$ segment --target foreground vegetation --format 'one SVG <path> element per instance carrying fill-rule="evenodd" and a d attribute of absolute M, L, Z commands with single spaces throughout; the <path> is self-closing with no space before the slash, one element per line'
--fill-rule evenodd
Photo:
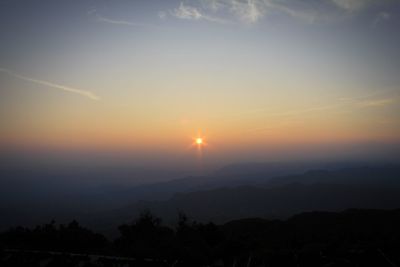
<path fill-rule="evenodd" d="M 348 210 L 340 213 L 326 212 L 313 212 L 296 215 L 285 221 L 275 220 L 271 221 L 257 218 L 232 221 L 223 225 L 217 225 L 213 223 L 200 223 L 189 220 L 184 214 L 180 214 L 175 227 L 164 226 L 161 220 L 148 211 L 143 212 L 139 218 L 130 224 L 124 224 L 119 227 L 120 236 L 112 241 L 81 226 L 75 221 L 65 225 L 57 225 L 53 222 L 32 229 L 20 227 L 13 228 L 0 235 L 2 266 L 156 266 L 399 266 L 400 260 L 400 210 Z"/>

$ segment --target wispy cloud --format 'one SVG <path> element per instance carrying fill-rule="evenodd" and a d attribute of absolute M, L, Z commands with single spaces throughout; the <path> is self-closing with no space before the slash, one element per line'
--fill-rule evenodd
<path fill-rule="evenodd" d="M 21 75 L 8 69 L 0 68 L 0 72 L 4 73 L 8 75 L 16 78 L 22 80 L 30 82 L 57 89 L 72 93 L 78 94 L 89 98 L 93 100 L 98 100 L 101 98 L 98 96 L 90 91 L 73 88 L 68 86 L 62 85 L 47 81 L 33 78 Z"/>
<path fill-rule="evenodd" d="M 230 22 L 224 19 L 204 14 L 200 8 L 195 7 L 187 5 L 185 5 L 182 1 L 178 7 L 170 11 L 170 14 L 175 17 L 180 19 L 193 20 L 204 20 L 212 22 L 222 23 L 225 24 Z"/>
<path fill-rule="evenodd" d="M 185 5 L 182 1 L 177 9 L 176 7 L 171 13 L 174 16 L 181 19 L 191 19 L 198 20 L 202 18 L 203 16 L 197 8 L 190 6 Z"/>
<path fill-rule="evenodd" d="M 159 11 L 158 13 L 158 17 L 161 19 L 165 19 L 167 17 L 167 13 L 164 11 Z"/>
<path fill-rule="evenodd" d="M 341 105 L 340 103 L 335 103 L 337 104 L 326 105 L 307 108 L 295 110 L 285 112 L 275 113 L 270 113 L 266 115 L 271 116 L 285 116 L 283 117 L 290 116 L 295 116 L 303 114 L 316 112 L 319 111 L 325 111 L 334 109 Z"/>
<path fill-rule="evenodd" d="M 380 91 L 377 91 L 366 94 L 357 96 L 347 97 L 341 97 L 337 100 L 339 100 L 345 103 L 350 104 L 359 103 L 367 100 L 372 98 L 372 99 L 377 96 L 382 95 L 382 92 Z"/>
<path fill-rule="evenodd" d="M 178 7 L 169 12 L 172 16 L 180 19 L 195 20 L 206 20 L 214 22 L 239 21 L 248 24 L 253 24 L 272 14 L 283 14 L 305 22 L 311 23 L 317 20 L 326 21 L 334 21 L 339 20 L 349 15 L 357 12 L 370 6 L 373 0 L 329 0 L 317 2 L 309 1 L 285 0 L 199 0 L 193 1 L 188 4 L 181 2 Z M 382 13 L 378 19 L 380 20 L 388 18 Z"/>
<path fill-rule="evenodd" d="M 396 101 L 393 100 L 395 99 L 389 98 L 385 99 L 380 99 L 365 101 L 360 102 L 359 105 L 362 107 L 384 107 L 392 104 Z"/>
<path fill-rule="evenodd" d="M 288 118 L 292 118 L 300 116 L 309 113 L 317 112 L 322 111 L 327 111 L 334 110 L 339 107 L 344 105 L 342 104 L 344 103 L 336 103 L 334 104 L 317 106 L 299 109 L 295 109 L 291 110 L 278 112 L 270 110 L 269 108 L 261 108 L 250 110 L 245 111 L 239 114 L 236 114 L 236 117 L 231 120 L 233 121 L 240 120 L 244 117 L 252 116 L 253 117 L 258 114 L 260 114 L 264 117 L 272 118 L 273 117 L 281 117 L 286 119 Z"/>
<path fill-rule="evenodd" d="M 195 20 L 205 20 L 207 21 L 228 24 L 232 23 L 232 21 L 227 19 L 220 14 L 216 15 L 218 11 L 224 11 L 224 13 L 232 14 L 238 19 L 243 22 L 249 23 L 253 23 L 260 19 L 264 14 L 262 2 L 259 0 L 248 0 L 244 1 L 234 0 L 201 0 L 201 5 L 197 7 L 195 6 L 185 4 L 181 1 L 180 6 L 168 12 L 173 16 L 180 19 Z"/>
<path fill-rule="evenodd" d="M 150 26 L 146 24 L 133 22 L 129 21 L 121 20 L 117 20 L 108 18 L 98 15 L 96 16 L 97 20 L 97 21 L 106 23 L 119 25 L 134 26 Z"/>
<path fill-rule="evenodd" d="M 322 14 L 321 11 L 316 10 L 311 8 L 302 8 L 296 7 L 298 8 L 288 5 L 286 5 L 280 2 L 275 2 L 271 0 L 264 0 L 265 4 L 267 5 L 270 10 L 274 10 L 290 16 L 294 18 L 308 23 L 312 23 L 316 20 L 322 18 L 323 16 L 326 21 L 328 18 L 327 14 Z"/>
<path fill-rule="evenodd" d="M 396 99 L 399 99 L 398 92 L 396 89 L 391 90 L 390 89 L 386 90 L 380 90 L 366 94 L 358 96 L 350 97 L 343 97 L 338 100 L 340 100 L 345 103 L 348 104 L 359 107 L 382 107 L 396 102 Z"/>
<path fill-rule="evenodd" d="M 125 20 L 116 19 L 112 18 L 106 17 L 100 14 L 99 13 L 96 9 L 92 9 L 87 12 L 88 15 L 98 22 L 116 25 L 128 26 L 141 27 L 157 27 L 155 26 L 150 24 Z"/>
<path fill-rule="evenodd" d="M 238 16 L 240 20 L 249 23 L 254 23 L 264 16 L 266 7 L 265 3 L 258 0 L 249 0 L 245 2 L 234 0 L 232 0 L 230 4 L 230 10 Z"/>
<path fill-rule="evenodd" d="M 217 12 L 219 10 L 224 8 L 225 7 L 225 3 L 220 0 L 200 0 L 202 4 L 203 8 L 212 10 L 213 12 Z"/>
<path fill-rule="evenodd" d="M 96 14 L 97 13 L 97 9 L 95 8 L 90 9 L 87 13 L 89 15 Z"/>
<path fill-rule="evenodd" d="M 367 94 L 354 97 L 339 98 L 343 103 L 351 107 L 360 109 L 361 108 L 382 108 L 386 107 L 390 105 L 397 104 L 399 100 L 399 94 L 396 89 L 392 90 L 388 89 L 389 90 L 380 90 Z"/>
<path fill-rule="evenodd" d="M 348 12 L 354 12 L 362 9 L 372 2 L 371 0 L 332 0 L 333 3 L 338 7 Z"/>
<path fill-rule="evenodd" d="M 318 112 L 337 111 L 337 109 L 346 108 L 344 107 L 353 108 L 382 107 L 385 107 L 392 104 L 395 104 L 399 98 L 392 95 L 396 91 L 390 90 L 385 91 L 378 91 L 367 94 L 354 97 L 344 97 L 337 99 L 340 101 L 331 104 L 325 105 L 316 106 L 300 109 L 290 110 L 282 112 L 274 112 L 267 108 L 260 108 L 246 111 L 240 114 L 237 114 L 237 116 L 234 120 L 240 119 L 244 116 L 253 116 L 256 114 L 262 114 L 267 117 L 294 117 L 305 114 L 309 113 Z"/>

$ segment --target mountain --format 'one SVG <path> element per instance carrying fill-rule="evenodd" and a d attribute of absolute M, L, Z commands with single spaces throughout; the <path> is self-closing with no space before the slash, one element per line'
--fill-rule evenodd
<path fill-rule="evenodd" d="M 149 210 L 166 221 L 171 223 L 175 221 L 178 213 L 183 212 L 195 221 L 206 222 L 210 221 L 221 223 L 242 218 L 253 217 L 258 217 L 272 219 L 282 219 L 301 212 L 320 210 L 325 211 L 337 211 L 351 208 L 362 209 L 393 209 L 400 208 L 400 188 L 383 187 L 360 185 L 322 184 L 307 185 L 296 183 L 276 187 L 248 186 L 242 186 L 184 193 L 178 193 L 168 200 L 164 201 L 141 201 L 127 207 L 105 214 L 99 214 L 84 222 L 100 230 L 115 228 L 115 222 L 129 222 L 144 210 Z"/>
<path fill-rule="evenodd" d="M 129 220 L 143 209 L 149 208 L 167 220 L 173 219 L 180 210 L 198 220 L 213 220 L 219 222 L 246 217 L 256 216 L 274 218 L 286 217 L 297 212 L 313 210 L 333 210 L 351 208 L 396 208 L 400 207 L 397 196 L 400 188 L 400 165 L 368 166 L 364 167 L 357 164 L 314 164 L 312 169 L 309 164 L 249 163 L 231 165 L 218 170 L 208 176 L 192 176 L 149 184 L 133 186 L 124 185 L 102 186 L 92 186 L 85 184 L 80 186 L 76 183 L 68 183 L 68 173 L 64 173 L 62 177 L 57 177 L 55 171 L 41 172 L 32 172 L 21 170 L 17 172 L 1 172 L 5 175 L 0 188 L 1 197 L 0 210 L 5 215 L 0 224 L 1 229 L 17 224 L 31 225 L 54 219 L 61 222 L 66 219 L 73 218 L 86 222 L 96 228 L 108 228 L 116 222 Z M 102 177 L 112 175 L 106 171 Z M 90 171 L 90 180 L 95 180 Z"/>
<path fill-rule="evenodd" d="M 371 167 L 373 166 L 356 167 L 333 170 L 310 170 L 302 174 L 293 175 L 276 177 L 268 181 L 268 186 L 278 186 L 293 183 L 312 184 L 316 183 L 339 184 L 365 185 L 376 186 L 400 187 L 400 167 L 396 165 L 387 165 L 383 166 L 379 166 Z"/>
<path fill-rule="evenodd" d="M 363 167 L 366 164 L 356 163 L 281 163 L 277 162 L 275 163 L 246 163 L 229 165 L 219 169 L 207 176 L 191 176 L 160 182 L 141 185 L 130 187 L 116 187 L 116 191 L 110 192 L 114 195 L 117 194 L 117 198 L 121 199 L 120 203 L 125 203 L 142 200 L 166 200 L 171 197 L 176 193 L 183 192 L 189 192 L 209 190 L 225 187 L 233 187 L 247 185 L 282 185 L 296 182 L 305 183 L 323 182 L 334 183 L 349 183 L 346 181 L 353 181 L 357 184 L 365 181 L 356 181 L 360 177 L 366 177 L 373 182 L 380 183 L 382 177 L 386 179 L 382 183 L 388 182 L 387 178 L 391 178 L 391 182 L 400 184 L 395 178 L 400 172 L 400 166 L 395 165 Z"/>
<path fill-rule="evenodd" d="M 291 184 L 280 187 L 268 188 L 248 186 L 244 186 L 233 188 L 224 188 L 208 191 L 203 191 L 188 193 L 176 194 L 174 197 L 160 205 L 150 205 L 147 207 L 165 216 L 169 212 L 175 212 L 179 210 L 186 212 L 191 216 L 202 221 L 210 220 L 221 221 L 231 220 L 236 218 L 251 217 L 258 216 L 272 218 L 289 216 L 299 212 L 317 210 L 339 210 L 349 208 L 396 208 L 400 207 L 400 190 L 387 188 L 381 188 L 362 186 L 349 186 L 330 184 L 319 184 L 311 185 Z"/>

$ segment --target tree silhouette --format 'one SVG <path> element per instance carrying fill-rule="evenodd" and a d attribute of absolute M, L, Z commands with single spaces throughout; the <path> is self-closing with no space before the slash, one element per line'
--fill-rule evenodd
<path fill-rule="evenodd" d="M 161 219 L 153 215 L 150 211 L 147 210 L 142 212 L 137 220 L 130 224 L 126 224 L 119 226 L 120 236 L 115 242 L 116 247 L 121 251 L 123 255 L 139 258 L 154 258 L 163 259 L 170 258 L 173 254 L 173 250 L 175 246 L 173 229 L 161 225 Z"/>

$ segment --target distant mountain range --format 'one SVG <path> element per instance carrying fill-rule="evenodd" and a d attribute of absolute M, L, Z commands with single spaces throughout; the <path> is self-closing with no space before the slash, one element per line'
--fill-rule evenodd
<path fill-rule="evenodd" d="M 249 185 L 274 186 L 295 183 L 311 184 L 316 183 L 347 184 L 384 185 L 393 186 L 400 186 L 400 178 L 398 179 L 400 171 L 400 165 L 368 166 L 357 164 L 332 163 L 328 164 L 292 163 L 248 163 L 230 165 L 220 169 L 208 176 L 190 176 L 157 183 L 141 185 L 133 187 L 123 187 L 116 191 L 123 202 L 142 200 L 165 200 L 171 197 L 176 193 L 210 190 L 222 187 L 231 187 Z"/>
<path fill-rule="evenodd" d="M 61 173 L 62 178 L 50 179 L 56 172 L 25 172 L 19 170 L 2 172 L 0 211 L 3 217 L 0 223 L 0 228 L 6 228 L 11 225 L 21 224 L 30 225 L 44 222 L 54 219 L 60 222 L 74 218 L 98 230 L 114 228 L 115 224 L 132 220 L 142 209 L 149 209 L 168 222 L 175 220 L 178 212 L 184 212 L 195 220 L 204 221 L 212 220 L 219 223 L 246 217 L 284 218 L 299 212 L 317 210 L 335 211 L 351 208 L 400 208 L 400 165 L 330 164 L 282 163 L 248 163 L 227 166 L 207 176 L 193 176 L 148 184 L 132 186 L 114 184 L 109 186 L 68 185 L 67 173 Z M 129 171 L 125 170 L 124 177 L 128 177 Z M 45 175 L 47 179 L 41 179 L 41 173 Z M 79 175 L 73 180 L 79 180 Z M 95 176 L 89 178 L 95 181 Z M 114 175 L 110 171 L 108 175 Z"/>
<path fill-rule="evenodd" d="M 337 211 L 352 208 L 377 209 L 391 209 L 400 208 L 400 170 L 398 166 L 391 165 L 378 167 L 360 167 L 335 170 L 319 170 L 307 171 L 302 174 L 277 177 L 271 178 L 261 175 L 257 177 L 253 175 L 248 185 L 237 185 L 212 188 L 214 184 L 209 177 L 204 178 L 205 183 L 201 184 L 198 177 L 186 178 L 164 183 L 147 186 L 147 190 L 151 193 L 151 187 L 165 190 L 169 192 L 176 191 L 168 200 L 145 200 L 137 201 L 123 208 L 104 213 L 95 221 L 110 222 L 127 222 L 147 208 L 170 223 L 175 220 L 179 212 L 183 212 L 193 219 L 204 222 L 211 221 L 222 223 L 231 220 L 248 217 L 279 218 L 285 218 L 297 213 L 316 210 L 331 211 Z M 245 176 L 237 178 L 244 184 Z M 217 180 L 217 185 L 222 180 Z M 200 190 L 195 190 L 196 186 Z"/>

